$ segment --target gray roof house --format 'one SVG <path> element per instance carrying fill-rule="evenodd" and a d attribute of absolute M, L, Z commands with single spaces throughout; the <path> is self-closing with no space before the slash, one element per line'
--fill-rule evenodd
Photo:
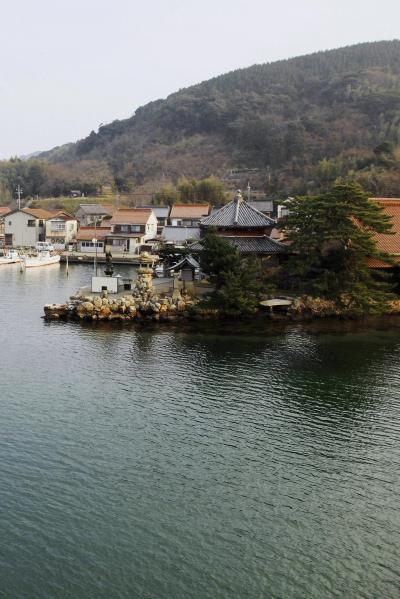
<path fill-rule="evenodd" d="M 113 205 L 89 204 L 80 204 L 75 214 L 75 215 L 81 226 L 88 226 L 92 225 L 96 222 L 98 225 L 102 219 L 112 216 L 116 209 Z"/>

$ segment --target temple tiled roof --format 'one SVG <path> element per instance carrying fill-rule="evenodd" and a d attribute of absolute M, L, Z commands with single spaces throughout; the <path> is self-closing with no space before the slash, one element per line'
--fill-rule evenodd
<path fill-rule="evenodd" d="M 287 251 L 287 247 L 283 244 L 276 241 L 267 236 L 258 237 L 236 236 L 223 236 L 222 238 L 238 249 L 243 254 L 263 254 L 268 255 L 285 253 Z M 198 252 L 202 250 L 202 244 L 201 240 L 189 246 L 193 252 Z"/>
<path fill-rule="evenodd" d="M 258 210 L 242 199 L 242 194 L 238 191 L 234 200 L 214 212 L 201 220 L 200 225 L 206 227 L 241 228 L 261 228 L 272 227 L 275 223 L 275 221 Z"/>

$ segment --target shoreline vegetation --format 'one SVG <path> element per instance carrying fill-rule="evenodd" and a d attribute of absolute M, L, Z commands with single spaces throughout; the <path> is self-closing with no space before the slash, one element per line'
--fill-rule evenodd
<path fill-rule="evenodd" d="M 262 313 L 262 301 L 284 296 L 291 302 L 279 313 L 264 314 L 264 319 L 295 321 L 326 319 L 346 320 L 376 316 L 395 316 L 400 314 L 400 299 L 398 294 L 397 267 L 392 256 L 377 250 L 376 234 L 392 234 L 392 225 L 388 216 L 383 213 L 382 208 L 355 184 L 341 184 L 333 187 L 329 192 L 316 196 L 293 198 L 287 202 L 288 216 L 279 223 L 288 243 L 283 262 L 272 267 L 268 259 L 245 257 L 214 230 L 207 231 L 201 243 L 202 248 L 199 254 L 200 268 L 211 285 L 212 291 L 203 299 L 192 298 L 187 289 L 174 289 L 172 295 L 157 292 L 152 283 L 153 269 L 148 267 L 140 267 L 133 292 L 122 297 L 112 297 L 106 292 L 96 296 L 72 297 L 68 303 L 44 306 L 46 320 L 79 320 L 128 322 L 141 321 L 162 322 L 222 320 L 257 319 Z M 372 271 L 367 262 L 372 259 L 379 260 L 389 268 L 390 274 Z"/>

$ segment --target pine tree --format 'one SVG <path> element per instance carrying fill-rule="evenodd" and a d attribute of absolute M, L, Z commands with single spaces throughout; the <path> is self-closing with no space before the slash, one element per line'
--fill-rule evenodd
<path fill-rule="evenodd" d="M 295 291 L 333 299 L 354 312 L 372 312 L 381 310 L 385 302 L 389 297 L 389 285 L 372 272 L 368 265 L 368 258 L 375 258 L 390 263 L 391 257 L 379 251 L 376 246 L 375 233 L 391 233 L 390 217 L 384 214 L 380 206 L 371 200 L 357 184 L 335 185 L 329 192 L 316 196 L 299 197 L 288 201 L 289 215 L 281 226 L 285 228 L 287 236 L 291 243 L 292 256 L 282 274 L 282 278 Z"/>
<path fill-rule="evenodd" d="M 203 241 L 203 249 L 200 256 L 200 260 L 202 271 L 209 276 L 210 282 L 215 286 L 210 298 L 211 305 L 219 309 L 221 313 L 232 316 L 251 313 L 256 309 L 263 286 L 262 270 L 255 260 L 241 257 L 240 252 L 222 237 L 218 236 L 214 231 L 208 231 Z"/>

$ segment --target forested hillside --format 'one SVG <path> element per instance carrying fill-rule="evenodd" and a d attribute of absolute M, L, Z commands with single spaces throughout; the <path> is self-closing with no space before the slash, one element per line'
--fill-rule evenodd
<path fill-rule="evenodd" d="M 396 41 L 368 43 L 238 70 L 183 90 L 138 109 L 131 118 L 105 125 L 76 143 L 56 148 L 20 165 L 25 170 L 33 169 L 32 193 L 56 195 L 76 186 L 99 191 L 103 185 L 111 185 L 124 192 L 141 187 L 158 189 L 167 183 L 175 183 L 181 176 L 202 178 L 212 175 L 225 179 L 227 186 L 233 186 L 235 177 L 250 180 L 254 186 L 261 187 L 272 196 L 319 191 L 339 179 L 357 180 L 373 195 L 400 196 L 400 41 Z M 7 162 L 0 165 L 3 189 L 15 184 L 17 174 L 7 175 Z M 228 175 L 232 168 L 241 171 L 238 175 Z M 32 178 L 28 172 L 25 186 L 29 187 Z"/>

